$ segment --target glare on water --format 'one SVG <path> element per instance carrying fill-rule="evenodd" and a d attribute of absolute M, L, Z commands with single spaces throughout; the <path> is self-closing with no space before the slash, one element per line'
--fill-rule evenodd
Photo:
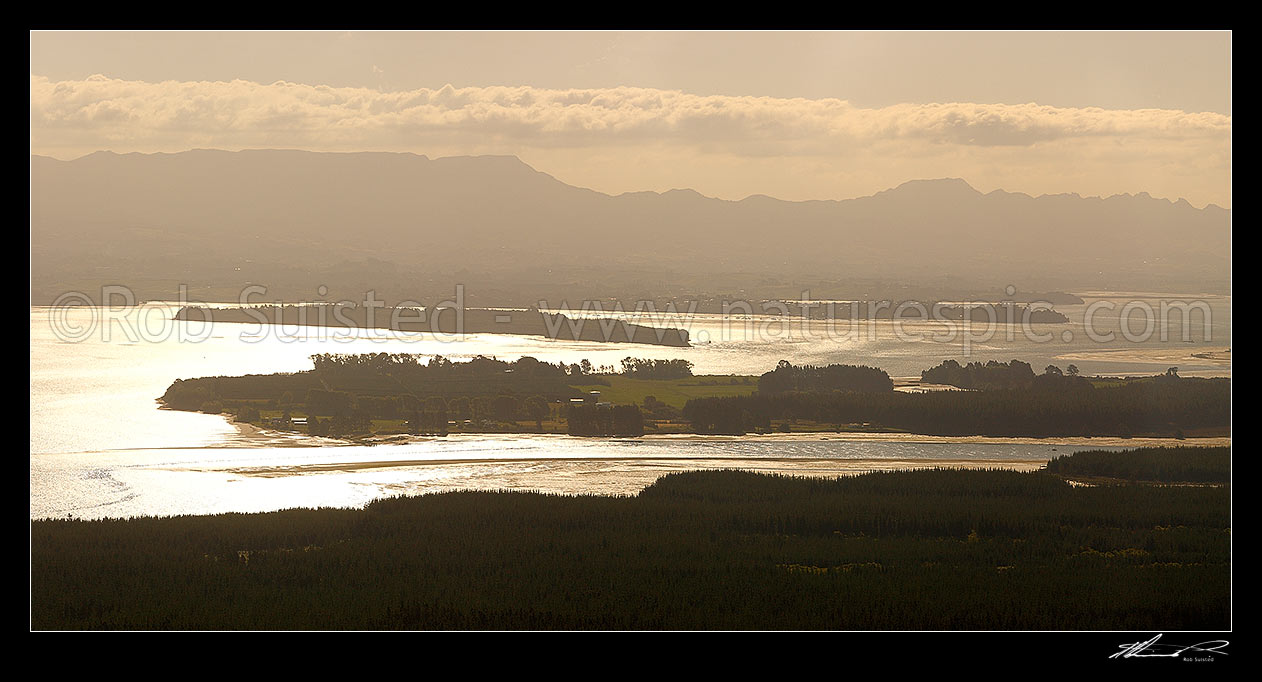
<path fill-rule="evenodd" d="M 816 323 L 793 323 L 756 317 L 733 323 L 709 315 L 669 316 L 652 320 L 687 328 L 696 344 L 686 348 L 550 340 L 540 337 L 481 334 L 458 339 L 386 331 L 173 322 L 171 304 L 151 304 L 123 312 L 111 323 L 101 308 L 31 308 L 31 517 L 155 515 L 269 510 L 297 506 L 357 506 L 384 495 L 459 489 L 534 489 L 566 493 L 632 494 L 664 473 L 697 468 L 737 468 L 811 475 L 829 475 L 914 466 L 994 466 L 1034 469 L 1056 454 L 1056 442 L 892 442 L 868 439 L 794 441 L 781 439 L 615 441 L 541 436 L 459 436 L 401 445 L 313 447 L 308 439 L 244 439 L 224 417 L 159 409 L 156 400 L 175 378 L 306 370 L 314 353 L 415 353 L 461 359 L 481 354 L 510 360 L 527 354 L 548 362 L 589 360 L 595 365 L 617 365 L 626 356 L 691 359 L 698 374 L 761 374 L 783 358 L 799 364 L 866 364 L 882 367 L 894 376 L 913 376 L 943 360 L 1022 359 L 1036 366 L 1068 363 L 1057 356 L 1072 355 L 1083 372 L 1158 373 L 1171 357 L 1182 358 L 1180 373 L 1230 374 L 1229 364 L 1191 358 L 1196 349 L 1230 346 L 1230 299 L 1218 299 L 1209 339 L 1200 327 L 1192 344 L 1173 333 L 1170 341 L 1094 343 L 1081 332 L 1073 343 L 1006 339 L 1003 333 L 967 348 L 926 338 L 943 330 L 925 328 L 919 339 L 885 321 L 843 336 Z M 1069 306 L 1070 324 L 1053 328 L 1083 331 L 1073 321 L 1079 307 Z M 81 339 L 66 339 L 66 326 L 87 331 Z"/>

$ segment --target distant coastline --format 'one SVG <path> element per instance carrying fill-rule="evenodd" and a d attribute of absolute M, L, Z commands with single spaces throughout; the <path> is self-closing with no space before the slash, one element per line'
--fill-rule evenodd
<path fill-rule="evenodd" d="M 377 329 L 446 335 L 495 334 L 542 336 L 556 340 L 573 340 L 612 343 L 630 343 L 682 347 L 690 346 L 688 332 L 682 329 L 651 327 L 613 319 L 575 319 L 559 313 L 544 312 L 537 309 L 519 310 L 432 307 L 428 308 L 368 308 L 334 304 L 262 306 L 246 308 L 220 308 L 185 306 L 175 314 L 174 319 L 218 322 Z"/>

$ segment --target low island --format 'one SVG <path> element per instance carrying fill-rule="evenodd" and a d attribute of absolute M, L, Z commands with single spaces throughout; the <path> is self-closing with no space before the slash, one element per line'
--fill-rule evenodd
<path fill-rule="evenodd" d="M 728 435 L 806 432 L 896 432 L 940 436 L 1049 437 L 1189 437 L 1230 435 L 1231 379 L 1180 377 L 1174 367 L 1157 376 L 1122 378 L 1080 376 L 1076 367 L 1047 366 L 1040 374 L 1021 360 L 964 364 L 949 360 L 922 372 L 921 383 L 951 390 L 900 392 L 886 372 L 876 367 L 844 365 L 801 366 L 785 361 L 760 376 L 693 376 L 690 361 L 625 358 L 620 369 L 592 366 L 590 362 L 548 363 L 527 356 L 511 362 L 484 357 L 456 363 L 440 356 L 377 353 L 361 355 L 314 355 L 312 370 L 282 374 L 177 379 L 159 400 L 170 409 L 232 414 L 238 422 L 320 436 L 367 440 L 453 433 L 565 433 L 583 436 L 639 436 L 650 432 Z"/>
<path fill-rule="evenodd" d="M 330 303 L 326 304 L 258 306 L 217 308 L 187 305 L 175 313 L 175 319 L 182 320 L 270 325 L 336 327 L 359 329 L 383 329 L 413 333 L 433 333 L 447 336 L 477 334 L 504 334 L 542 336 L 556 340 L 573 340 L 612 343 L 628 343 L 683 347 L 689 346 L 689 333 L 684 329 L 651 327 L 611 318 L 572 318 L 563 314 L 541 311 L 536 308 L 520 310 L 449 307 L 391 307 L 375 308 Z"/>

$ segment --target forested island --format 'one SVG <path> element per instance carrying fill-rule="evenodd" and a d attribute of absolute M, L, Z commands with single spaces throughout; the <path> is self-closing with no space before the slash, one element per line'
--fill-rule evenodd
<path fill-rule="evenodd" d="M 31 608 L 33 629 L 611 629 L 1062 630 L 1221 630 L 1231 625 L 1231 493 L 1229 485 L 1145 485 L 1162 461 L 1193 460 L 1209 471 L 1230 471 L 1228 449 L 1173 448 L 1111 454 L 1128 463 L 1118 469 L 1084 452 L 1067 458 L 1079 475 L 1108 474 L 1112 484 L 1075 488 L 1055 466 L 1046 471 L 918 470 L 819 480 L 731 471 L 704 471 L 666 475 L 634 497 L 566 496 L 519 492 L 455 492 L 377 500 L 360 509 L 299 509 L 269 513 L 98 520 L 39 520 L 31 523 Z"/>
<path fill-rule="evenodd" d="M 311 371 L 237 377 L 207 377 L 175 381 L 160 399 L 170 409 L 232 414 L 239 422 L 321 436 L 364 439 L 470 432 L 566 433 L 583 436 L 638 436 L 648 433 L 740 434 L 875 431 L 947 436 L 1152 436 L 1177 438 L 1227 435 L 1230 431 L 1230 378 L 1180 378 L 1175 367 L 1158 376 L 1129 378 L 1084 377 L 1073 367 L 1047 366 L 1040 374 L 1021 361 L 960 364 L 952 359 L 922 372 L 922 382 L 962 389 L 916 393 L 897 391 L 887 373 L 875 367 L 843 365 L 796 366 L 786 361 L 760 376 L 693 376 L 689 361 L 624 358 L 620 368 L 592 366 L 591 362 L 547 363 L 528 356 L 509 362 L 481 356 L 466 362 L 407 354 L 315 355 Z"/>
<path fill-rule="evenodd" d="M 309 326 L 376 329 L 448 335 L 485 333 L 542 336 L 553 339 L 645 344 L 684 347 L 689 345 L 689 333 L 684 329 L 651 327 L 609 318 L 571 318 L 563 314 L 541 311 L 537 309 L 515 310 L 454 307 L 368 307 L 330 303 L 324 304 L 260 306 L 233 308 L 185 306 L 175 314 L 174 319 L 268 325 Z"/>

